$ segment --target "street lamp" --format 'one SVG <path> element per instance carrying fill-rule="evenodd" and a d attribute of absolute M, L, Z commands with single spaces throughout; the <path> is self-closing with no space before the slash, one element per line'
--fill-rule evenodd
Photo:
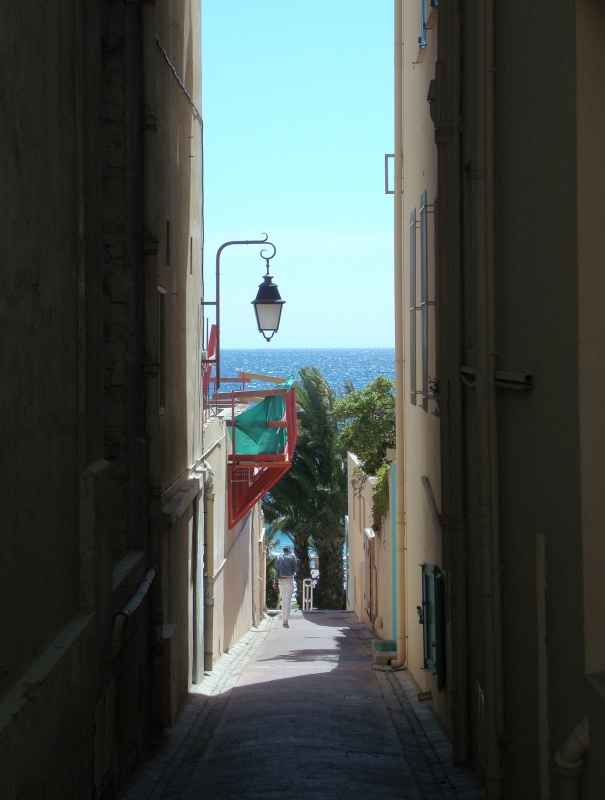
<path fill-rule="evenodd" d="M 267 341 L 270 341 L 279 328 L 282 307 L 285 302 L 281 298 L 277 287 L 273 282 L 272 277 L 269 273 L 269 260 L 275 256 L 276 248 L 272 243 L 268 243 L 273 247 L 274 251 L 272 255 L 268 257 L 264 256 L 265 251 L 261 250 L 261 257 L 265 258 L 267 271 L 262 284 L 260 284 L 256 298 L 252 303 L 254 307 L 257 321 L 258 329 Z"/>
<path fill-rule="evenodd" d="M 252 303 L 255 309 L 258 328 L 268 342 L 279 328 L 282 307 L 284 303 L 279 294 L 278 287 L 273 283 L 272 278 L 269 274 L 269 262 L 276 254 L 275 244 L 268 242 L 268 235 L 264 234 L 264 240 L 240 240 L 226 242 L 219 247 L 216 256 L 216 300 L 212 302 L 201 301 L 203 306 L 212 305 L 216 306 L 216 354 L 215 359 L 216 377 L 215 388 L 217 392 L 220 388 L 220 258 L 223 250 L 228 246 L 237 245 L 268 244 L 274 249 L 272 255 L 266 257 L 264 248 L 260 253 L 261 257 L 265 259 L 267 272 L 259 288 L 256 299 Z"/>

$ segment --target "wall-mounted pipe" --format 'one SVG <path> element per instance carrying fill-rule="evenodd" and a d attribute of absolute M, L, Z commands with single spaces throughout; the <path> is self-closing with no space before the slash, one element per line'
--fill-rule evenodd
<path fill-rule="evenodd" d="M 580 776 L 583 768 L 584 758 L 589 746 L 589 734 L 588 719 L 584 718 L 574 729 L 557 752 L 555 756 L 555 761 L 558 773 L 558 800 L 580 800 Z"/>
<path fill-rule="evenodd" d="M 403 194 L 403 0 L 395 0 L 394 15 L 395 148 L 394 163 L 394 282 L 395 304 L 395 351 L 396 405 L 396 522 L 397 586 L 392 588 L 397 594 L 397 629 L 396 634 L 398 658 L 390 663 L 392 667 L 397 668 L 405 665 L 407 660 L 407 627 L 405 509 L 405 410 L 404 350 L 405 346 L 403 319 L 403 253 L 402 230 Z"/>
<path fill-rule="evenodd" d="M 204 488 L 204 565 L 203 584 L 204 600 L 204 671 L 211 671 L 213 667 L 214 615 L 214 552 L 215 548 L 214 537 L 214 477 L 210 469 Z"/>
<path fill-rule="evenodd" d="M 112 640 L 111 659 L 115 658 L 121 649 L 123 640 L 123 632 L 131 616 L 139 606 L 149 589 L 154 579 L 159 571 L 157 567 L 150 567 L 135 593 L 127 605 L 114 615 L 112 634 Z"/>

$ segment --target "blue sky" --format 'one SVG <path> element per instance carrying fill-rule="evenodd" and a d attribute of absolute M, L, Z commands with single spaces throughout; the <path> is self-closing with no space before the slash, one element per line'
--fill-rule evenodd
<path fill-rule="evenodd" d="M 257 330 L 251 303 L 265 270 L 257 247 L 231 247 L 221 257 L 221 345 L 226 348 L 289 347 L 393 347 L 393 196 L 384 194 L 383 158 L 393 147 L 393 3 L 386 0 L 202 0 L 203 59 L 203 111 L 205 135 L 205 263 L 206 299 L 214 299 L 214 261 L 217 248 L 228 239 L 257 239 L 266 231 L 278 249 L 270 270 L 285 302 L 280 330 L 267 345 Z"/>

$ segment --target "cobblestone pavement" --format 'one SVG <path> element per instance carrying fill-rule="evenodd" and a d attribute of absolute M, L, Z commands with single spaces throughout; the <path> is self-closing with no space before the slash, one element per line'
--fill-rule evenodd
<path fill-rule="evenodd" d="M 278 618 L 268 618 L 219 660 L 211 674 L 195 687 L 176 724 L 150 760 L 135 774 L 119 800 L 262 800 L 342 800 L 361 795 L 382 800 L 476 800 L 480 793 L 466 770 L 452 765 L 450 743 L 429 704 L 417 702 L 418 689 L 408 672 L 373 666 L 371 654 L 371 635 L 351 612 L 294 612 L 290 629 L 284 631 Z"/>

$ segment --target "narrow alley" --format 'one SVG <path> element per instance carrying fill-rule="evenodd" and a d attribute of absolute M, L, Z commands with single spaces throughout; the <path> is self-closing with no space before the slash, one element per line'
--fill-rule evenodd
<path fill-rule="evenodd" d="M 384 800 L 475 799 L 480 794 L 466 771 L 452 765 L 450 745 L 429 704 L 418 702 L 418 689 L 406 670 L 397 671 L 373 665 L 370 634 L 351 612 L 317 611 L 303 614 L 294 611 L 290 630 L 283 630 L 279 617 L 267 618 L 218 661 L 216 668 L 194 687 L 187 704 L 151 760 L 142 765 L 119 800 L 228 800 L 232 798 L 296 800 L 334 800 L 362 796 Z"/>

